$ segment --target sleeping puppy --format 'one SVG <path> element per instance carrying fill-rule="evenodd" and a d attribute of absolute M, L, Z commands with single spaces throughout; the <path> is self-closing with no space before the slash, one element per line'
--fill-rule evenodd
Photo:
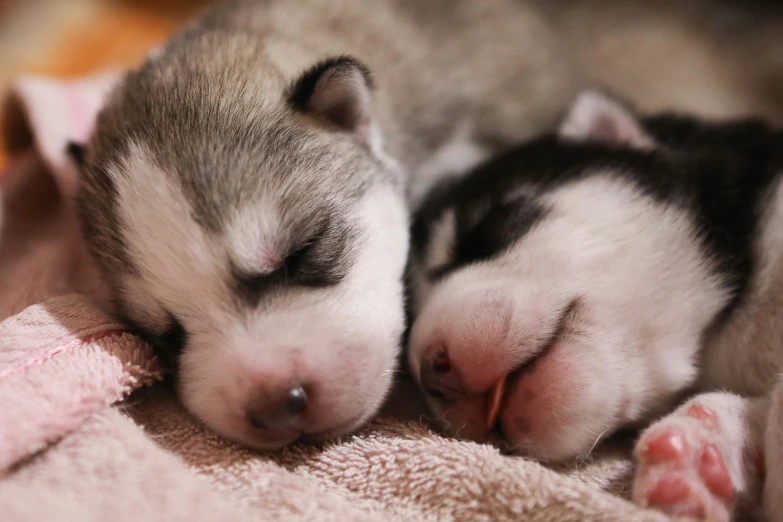
<path fill-rule="evenodd" d="M 644 425 L 681 404 L 687 394 L 704 391 L 647 430 L 638 443 L 634 500 L 664 511 L 713 521 L 728 520 L 737 502 L 757 494 L 766 461 L 765 509 L 770 521 L 783 515 L 783 384 L 777 379 L 783 365 L 783 133 L 753 120 L 717 122 L 667 115 L 639 119 L 625 104 L 599 92 L 585 92 L 577 98 L 556 134 L 535 139 L 480 167 L 460 181 L 444 184 L 431 193 L 412 225 L 413 247 L 410 275 L 414 322 L 409 341 L 409 362 L 441 423 L 455 434 L 543 460 L 556 461 L 578 457 L 620 428 Z"/>

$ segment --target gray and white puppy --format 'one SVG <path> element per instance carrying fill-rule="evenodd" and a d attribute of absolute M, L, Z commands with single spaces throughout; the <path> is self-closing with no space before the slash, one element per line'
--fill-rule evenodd
<path fill-rule="evenodd" d="M 783 379 L 783 347 L 783 133 L 755 120 L 706 121 L 690 117 L 662 116 L 640 119 L 623 104 L 599 92 L 585 92 L 576 101 L 556 134 L 538 138 L 480 167 L 465 178 L 434 190 L 414 221 L 411 275 L 415 321 L 410 334 L 409 361 L 440 421 L 454 433 L 546 460 L 564 460 L 589 452 L 600 439 L 624 427 L 643 425 L 673 408 L 688 393 L 705 391 L 647 430 L 638 443 L 634 499 L 667 512 L 713 521 L 728 520 L 739 499 L 757 495 L 766 452 L 766 509 L 770 521 L 783 517 Z"/>
<path fill-rule="evenodd" d="M 639 74 L 659 77 L 660 68 L 650 68 L 649 45 L 632 46 L 634 39 L 612 28 L 628 27 L 647 3 L 618 3 L 614 10 L 573 8 L 574 17 L 554 15 L 546 3 L 508 0 L 419 0 L 411 3 L 388 0 L 239 0 L 220 3 L 183 30 L 121 83 L 98 118 L 95 134 L 84 150 L 79 202 L 85 237 L 112 292 L 117 312 L 168 353 L 178 366 L 180 394 L 187 407 L 207 424 L 230 438 L 260 448 L 276 448 L 303 437 L 322 437 L 355 429 L 375 412 L 390 387 L 403 326 L 402 280 L 408 244 L 406 197 L 414 203 L 433 178 L 468 168 L 483 158 L 553 125 L 587 70 L 615 88 L 637 75 L 606 67 L 606 60 L 636 52 Z M 697 76 L 708 99 L 741 111 L 760 108 L 735 91 L 713 92 L 736 61 L 731 53 L 709 51 Z M 610 35 L 616 38 L 600 52 L 575 62 L 573 49 Z M 694 56 L 727 38 L 723 28 L 690 42 Z M 688 25 L 688 16 L 670 7 L 663 9 L 671 33 Z M 566 38 L 577 21 L 585 21 L 585 40 Z M 675 89 L 655 99 L 677 101 L 682 92 Z"/>

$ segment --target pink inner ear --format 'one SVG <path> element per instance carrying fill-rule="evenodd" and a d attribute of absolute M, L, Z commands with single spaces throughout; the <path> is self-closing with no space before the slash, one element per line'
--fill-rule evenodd
<path fill-rule="evenodd" d="M 83 143 L 88 139 L 92 129 L 97 111 L 97 107 L 87 105 L 90 100 L 84 99 L 83 93 L 78 90 L 71 84 L 63 83 L 61 88 L 65 100 L 68 106 L 68 114 L 70 117 L 70 128 L 72 136 L 71 141 L 78 143 Z"/>
<path fill-rule="evenodd" d="M 608 144 L 628 146 L 633 148 L 646 149 L 654 147 L 654 140 L 647 134 L 631 109 L 599 92 L 585 92 L 578 97 L 561 126 L 559 132 L 562 137 Z"/>
<path fill-rule="evenodd" d="M 18 112 L 24 115 L 24 120 L 17 126 L 7 125 L 9 133 L 29 133 L 33 138 L 34 147 L 49 167 L 62 193 L 67 196 L 72 196 L 76 186 L 76 172 L 66 151 L 69 142 L 83 143 L 88 140 L 96 118 L 109 92 L 121 77 L 118 72 L 110 72 L 74 80 L 63 80 L 41 77 L 23 77 L 18 79 L 12 87 L 10 101 Z M 12 123 L 9 119 L 10 112 L 3 115 L 6 123 Z"/>
<path fill-rule="evenodd" d="M 589 135 L 591 139 L 605 143 L 627 145 L 637 147 L 643 147 L 647 145 L 649 141 L 637 122 L 631 116 L 618 112 L 616 113 L 601 113 L 595 114 L 590 124 L 590 128 Z"/>
<path fill-rule="evenodd" d="M 350 71 L 346 74 L 326 73 L 319 81 L 309 103 L 311 110 L 325 118 L 332 123 L 345 130 L 357 134 L 363 139 L 368 140 L 371 121 L 370 110 L 370 97 L 367 84 L 359 71 Z"/>
<path fill-rule="evenodd" d="M 609 116 L 601 113 L 592 124 L 591 135 L 592 135 L 599 140 L 609 142 L 619 142 L 624 141 L 625 136 L 623 136 L 615 121 Z"/>

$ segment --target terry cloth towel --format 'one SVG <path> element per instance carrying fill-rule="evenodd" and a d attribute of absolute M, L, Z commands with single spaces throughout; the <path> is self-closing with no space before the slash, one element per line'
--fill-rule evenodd
<path fill-rule="evenodd" d="M 273 453 L 258 453 L 229 442 L 207 430 L 186 412 L 167 382 L 161 381 L 156 359 L 148 346 L 106 313 L 106 293 L 84 251 L 72 202 L 76 173 L 63 151 L 68 140 L 82 140 L 89 132 L 97 109 L 116 76 L 111 74 L 69 82 L 27 77 L 15 85 L 3 117 L 12 160 L 0 177 L 2 228 L 0 244 L 0 521 L 147 521 L 299 520 L 484 521 L 525 520 L 545 522 L 628 521 L 663 521 L 667 517 L 637 508 L 626 500 L 632 469 L 627 446 L 619 442 L 600 449 L 589 460 L 556 471 L 524 458 L 504 456 L 490 446 L 446 438 L 430 430 L 418 415 L 399 413 L 414 402 L 415 391 L 404 378 L 385 412 L 358 433 L 317 446 L 298 445 Z"/>

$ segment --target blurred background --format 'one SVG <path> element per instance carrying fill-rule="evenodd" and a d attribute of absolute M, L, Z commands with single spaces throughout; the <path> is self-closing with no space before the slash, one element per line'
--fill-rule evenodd
<path fill-rule="evenodd" d="M 9 83 L 18 74 L 41 74 L 58 77 L 72 77 L 109 67 L 133 65 L 142 59 L 147 51 L 162 42 L 179 25 L 208 4 L 211 0 L 0 0 L 0 88 L 4 93 Z M 0 167 L 4 161 L 6 153 L 0 149 Z"/>
<path fill-rule="evenodd" d="M 681 88 L 677 95 L 693 104 L 704 94 L 688 86 L 703 85 L 710 73 L 721 80 L 714 87 L 765 100 L 765 115 L 783 122 L 783 96 L 780 89 L 783 66 L 783 35 L 778 29 L 783 26 L 783 0 L 718 0 L 715 5 L 735 6 L 729 18 L 709 17 L 699 9 L 703 4 L 689 0 L 637 0 L 633 1 L 615 0 L 613 13 L 642 11 L 648 16 L 656 11 L 664 12 L 675 6 L 697 25 L 710 18 L 710 27 L 719 37 L 706 38 L 698 32 L 683 31 L 681 26 L 661 24 L 655 16 L 637 18 L 627 27 L 623 17 L 609 20 L 609 34 L 585 24 L 575 8 L 577 28 L 590 45 L 576 45 L 577 52 L 584 52 L 588 62 L 604 63 L 614 76 L 624 76 L 625 82 L 634 93 L 648 93 L 649 74 L 637 75 L 641 69 L 633 53 L 625 53 L 623 41 L 636 40 L 635 52 L 651 52 L 650 67 L 661 68 L 660 75 Z M 215 0 L 0 0 L 0 94 L 6 92 L 9 82 L 21 74 L 38 74 L 55 77 L 75 77 L 106 68 L 127 68 L 141 61 L 148 51 L 162 42 L 180 25 Z M 602 2 L 562 1 L 558 3 L 539 0 L 540 5 L 556 11 L 555 5 L 585 6 L 590 15 L 585 20 L 603 19 L 604 13 L 595 7 Z M 720 36 L 724 30 L 729 34 L 735 29 L 745 35 L 752 35 L 751 41 L 738 42 Z M 769 21 L 768 27 L 748 30 L 746 13 L 754 13 L 752 25 Z M 0 139 L 0 168 L 7 157 Z"/>

